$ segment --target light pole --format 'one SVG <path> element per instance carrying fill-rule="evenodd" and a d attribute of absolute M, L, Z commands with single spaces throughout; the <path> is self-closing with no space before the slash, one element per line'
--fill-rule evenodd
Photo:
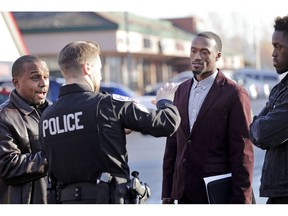
<path fill-rule="evenodd" d="M 129 34 L 129 21 L 128 12 L 124 12 L 125 32 L 126 30 L 126 39 L 127 55 L 126 61 L 127 67 L 127 71 L 125 75 L 125 79 L 124 79 L 126 86 L 127 84 L 130 88 L 130 80 L 129 76 L 132 76 L 131 65 L 132 59 L 130 51 L 130 47 Z"/>
<path fill-rule="evenodd" d="M 261 53 L 260 42 L 258 37 L 259 35 L 258 36 L 259 31 L 258 26 L 259 28 L 258 23 L 258 17 L 259 19 L 258 13 L 256 13 L 253 20 L 253 24 L 254 38 L 254 44 L 255 60 L 255 67 L 257 70 L 261 70 Z"/>

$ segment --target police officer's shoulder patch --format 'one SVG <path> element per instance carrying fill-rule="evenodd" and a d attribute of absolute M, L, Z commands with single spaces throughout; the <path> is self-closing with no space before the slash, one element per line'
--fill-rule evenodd
<path fill-rule="evenodd" d="M 128 102 L 134 102 L 135 106 L 140 110 L 143 111 L 141 112 L 149 113 L 149 110 L 142 104 L 141 104 L 134 99 L 130 97 L 125 96 L 116 94 L 112 94 L 112 98 L 117 101 Z"/>
<path fill-rule="evenodd" d="M 149 113 L 149 109 L 148 111 L 147 107 L 144 106 L 144 105 L 137 102 L 135 104 L 137 108 L 143 112 L 150 114 Z"/>
<path fill-rule="evenodd" d="M 134 101 L 134 99 L 126 96 L 116 94 L 112 94 L 112 98 L 115 100 L 119 101 L 128 102 Z"/>

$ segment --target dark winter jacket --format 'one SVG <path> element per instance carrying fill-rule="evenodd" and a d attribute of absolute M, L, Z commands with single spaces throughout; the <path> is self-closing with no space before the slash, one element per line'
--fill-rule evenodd
<path fill-rule="evenodd" d="M 39 204 L 43 203 L 47 203 L 46 198 L 46 177 L 48 166 L 46 158 L 42 152 L 38 137 L 38 125 L 41 113 L 48 105 L 48 101 L 42 107 L 37 109 L 34 107 L 26 103 L 14 90 L 11 94 L 9 99 L 0 106 L 0 194 L 0 203 L 30 204 L 35 203 Z"/>
<path fill-rule="evenodd" d="M 260 197 L 277 197 L 288 196 L 288 129 L 288 74 L 284 79 L 272 89 L 267 104 L 259 114 L 255 116 L 252 125 L 251 123 L 250 134 L 253 144 L 262 149 L 266 150 L 265 158 L 262 170 L 260 193 Z"/>

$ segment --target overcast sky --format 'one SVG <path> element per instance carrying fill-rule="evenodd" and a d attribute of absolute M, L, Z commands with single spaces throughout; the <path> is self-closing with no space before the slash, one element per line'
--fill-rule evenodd
<path fill-rule="evenodd" d="M 217 14 L 217 20 L 221 19 L 221 24 L 225 30 L 225 34 L 242 33 L 244 28 L 248 28 L 255 23 L 261 31 L 264 27 L 268 32 L 269 37 L 273 30 L 273 22 L 276 16 L 281 15 L 279 16 L 288 15 L 287 4 L 283 4 L 286 0 L 217 0 L 133 0 L 82 0 L 78 1 L 50 0 L 1 0 L 0 6 L 0 10 L 5 11 L 128 11 L 138 15 L 150 18 L 168 18 L 179 17 L 196 16 L 203 19 L 207 25 L 213 22 L 213 15 L 211 18 L 211 13 Z M 212 31 L 214 26 L 207 26 L 207 28 L 211 28 Z"/>
<path fill-rule="evenodd" d="M 240 35 L 248 41 L 253 41 L 255 32 L 258 38 L 270 40 L 273 32 L 273 23 L 276 16 L 281 16 L 288 15 L 287 4 L 282 4 L 287 0 L 197 0 L 111 0 L 82 0 L 78 1 L 56 0 L 0 0 L 0 10 L 5 11 L 96 11 L 127 11 L 144 17 L 156 19 L 165 18 L 177 18 L 181 17 L 194 16 L 202 19 L 204 23 L 204 30 L 214 31 L 219 34 L 221 38 L 228 38 L 236 35 Z"/>
<path fill-rule="evenodd" d="M 134 11 L 140 14 L 155 18 L 166 17 L 178 17 L 184 15 L 188 15 L 192 12 L 202 13 L 205 14 L 210 11 L 217 11 L 220 13 L 224 13 L 228 11 L 236 11 L 257 13 L 261 11 L 266 13 L 266 15 L 278 13 L 287 13 L 287 5 L 285 0 L 230 0 L 168 0 L 115 0 L 82 0 L 78 1 L 50 0 L 1 0 L 0 6 L 0 10 L 18 10 L 16 11 L 23 10 L 29 11 L 34 10 L 39 10 L 43 11 L 48 10 L 59 10 L 63 11 L 67 10 L 80 11 Z"/>

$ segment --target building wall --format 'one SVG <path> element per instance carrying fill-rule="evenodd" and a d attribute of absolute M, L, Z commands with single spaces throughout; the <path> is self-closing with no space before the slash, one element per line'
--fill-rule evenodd
<path fill-rule="evenodd" d="M 172 76 L 174 68 L 174 58 L 188 58 L 190 50 L 190 42 L 177 39 L 161 38 L 151 35 L 145 35 L 135 32 L 127 32 L 119 30 L 117 31 L 73 32 L 45 33 L 24 34 L 23 37 L 31 54 L 39 55 L 44 58 L 53 74 L 59 76 L 59 68 L 57 62 L 57 56 L 60 50 L 67 44 L 73 41 L 82 40 L 95 41 L 99 43 L 101 48 L 101 59 L 103 63 L 103 80 L 106 82 L 112 81 L 121 83 L 143 94 L 146 85 L 150 85 L 166 80 Z M 159 46 L 160 41 L 165 43 Z"/>
<path fill-rule="evenodd" d="M 120 30 L 84 31 L 39 33 L 27 33 L 23 35 L 24 40 L 31 54 L 38 55 L 45 59 L 53 75 L 60 75 L 57 60 L 57 56 L 60 50 L 67 44 L 74 41 L 83 40 L 94 41 L 98 42 L 101 48 L 101 57 L 103 68 L 103 81 L 108 82 L 112 81 L 123 84 L 138 92 L 143 93 L 146 86 L 165 81 L 171 77 L 176 73 L 190 69 L 190 59 L 189 61 L 191 40 L 179 39 L 171 38 L 163 36 L 158 36 L 131 31 Z M 223 56 L 218 64 L 221 69 L 228 69 L 239 68 L 242 62 L 241 56 L 233 55 Z"/>
<path fill-rule="evenodd" d="M 58 53 L 68 43 L 80 40 L 91 41 L 99 42 L 102 52 L 115 52 L 116 48 L 116 37 L 114 31 L 104 31 L 102 32 L 67 32 L 57 33 L 25 34 L 24 39 L 28 47 L 30 52 L 33 53 L 38 54 L 42 56 L 49 55 L 54 55 Z"/>

